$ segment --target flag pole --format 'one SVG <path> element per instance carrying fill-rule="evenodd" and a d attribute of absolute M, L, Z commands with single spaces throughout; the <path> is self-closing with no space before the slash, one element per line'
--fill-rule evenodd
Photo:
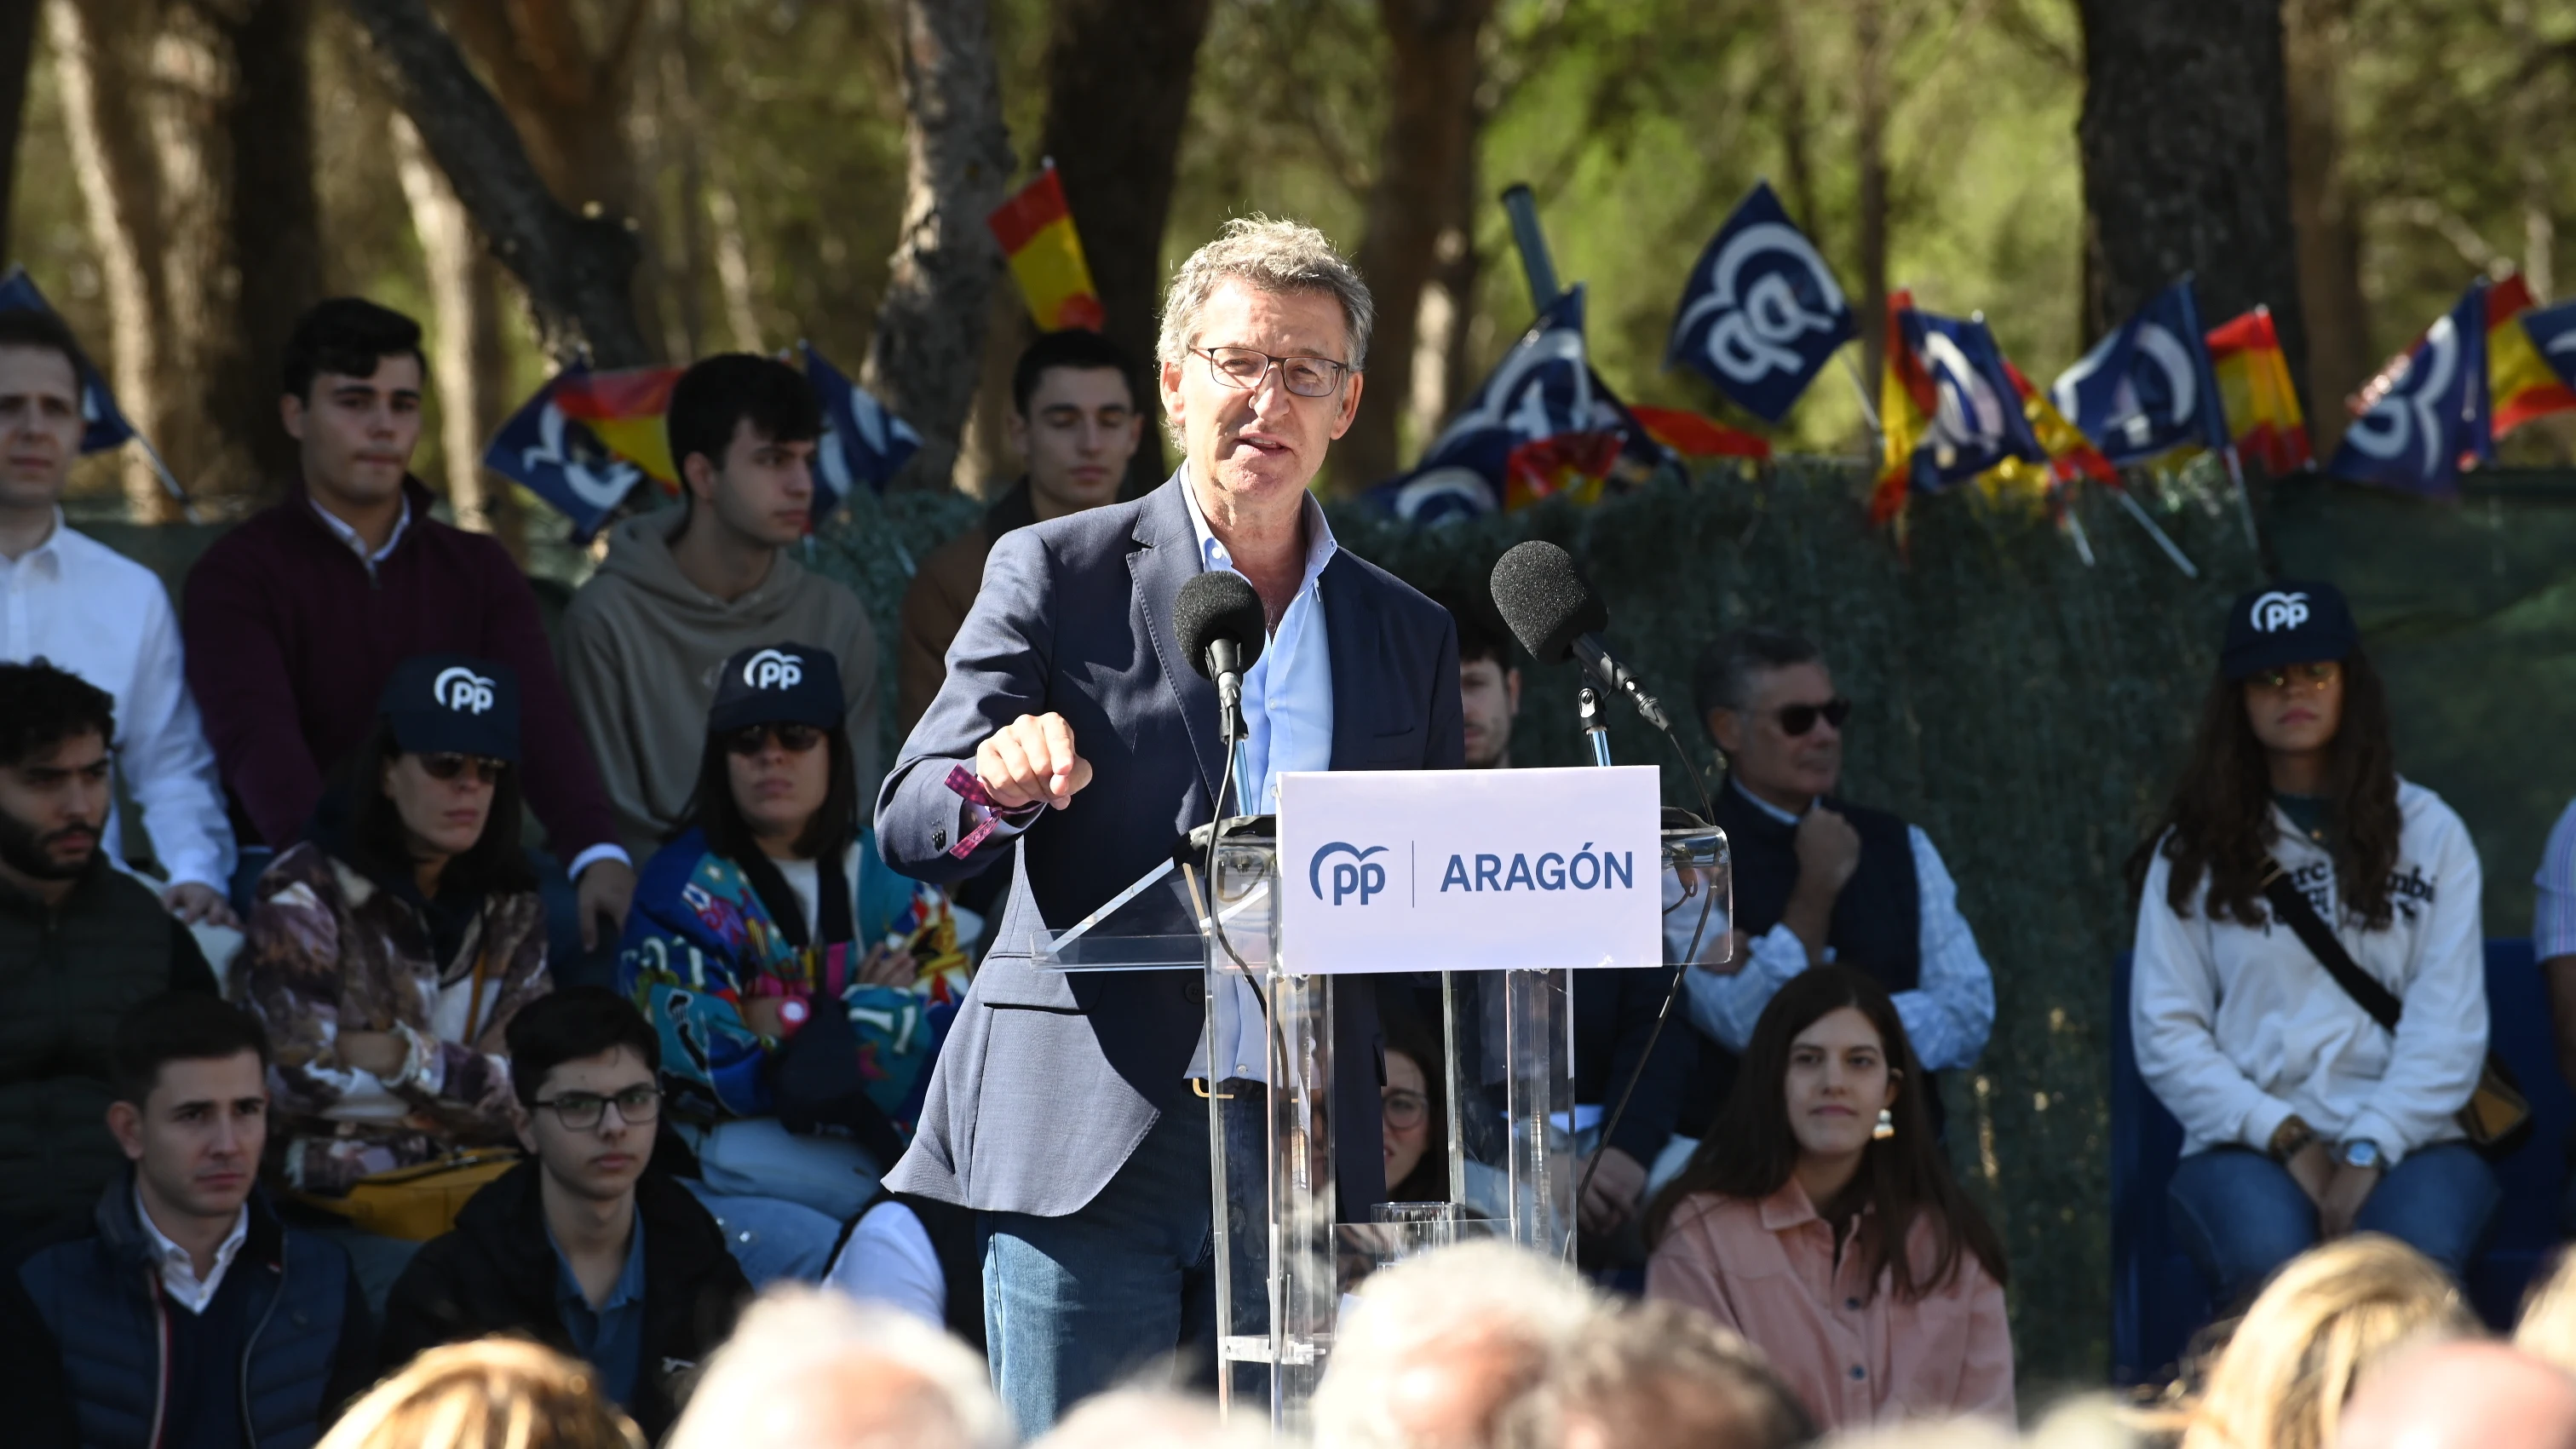
<path fill-rule="evenodd" d="M 2188 578 L 2198 579 L 2199 571 L 2163 529 L 2159 527 L 2137 502 L 2125 486 L 2113 485 L 2114 495 L 2129 514 L 2150 536 L 2180 571 Z"/>
<path fill-rule="evenodd" d="M 1845 349 L 1840 352 L 1846 375 L 1852 385 L 1870 431 L 1873 456 L 1883 456 L 1885 447 L 1885 432 L 1878 412 L 1871 400 L 1865 382 L 1849 350 Z"/>
<path fill-rule="evenodd" d="M 2260 545 L 2250 504 L 2250 491 L 2245 479 L 2238 450 L 2232 441 L 2222 451 L 2232 483 L 2249 547 L 2259 554 Z"/>
<path fill-rule="evenodd" d="M 133 441 L 140 446 L 168 494 L 177 502 L 186 521 L 192 524 L 202 524 L 204 520 L 197 506 L 178 482 L 164 460 L 147 438 L 138 431 L 132 435 Z"/>

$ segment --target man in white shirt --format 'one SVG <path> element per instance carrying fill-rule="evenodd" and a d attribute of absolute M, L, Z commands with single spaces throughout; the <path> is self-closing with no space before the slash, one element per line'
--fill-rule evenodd
<path fill-rule="evenodd" d="M 127 791 L 140 806 L 163 876 L 162 901 L 185 922 L 236 925 L 226 897 L 236 855 L 213 758 L 184 678 L 180 637 L 165 590 L 153 572 L 65 525 L 59 506 L 84 430 L 78 345 L 57 317 L 32 309 L 0 310 L 0 663 L 47 659 L 111 694 L 120 726 L 116 765 Z M 124 866 L 131 846 L 112 814 L 104 843 L 110 860 Z"/>

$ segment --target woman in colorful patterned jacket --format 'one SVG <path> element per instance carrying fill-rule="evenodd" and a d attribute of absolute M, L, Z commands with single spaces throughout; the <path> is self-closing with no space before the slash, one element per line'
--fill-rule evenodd
<path fill-rule="evenodd" d="M 365 1175 L 429 1161 L 462 1147 L 514 1143 L 504 1029 L 522 1005 L 549 990 L 545 923 L 534 876 L 522 852 L 517 681 L 505 665 L 454 656 L 415 656 L 396 667 L 384 692 L 379 725 L 347 764 L 307 840 L 284 852 L 259 880 L 232 994 L 262 1020 L 272 1045 L 272 1143 L 283 1139 L 283 1177 L 292 1189 L 339 1196 Z"/>
<path fill-rule="evenodd" d="M 863 1208 L 910 1133 L 939 1042 L 968 982 L 954 915 L 943 894 L 886 868 L 859 822 L 860 789 L 845 732 L 839 666 L 829 650 L 788 643 L 740 652 L 723 665 L 687 829 L 656 854 L 641 877 L 620 954 L 618 981 L 660 1030 L 669 1116 L 699 1157 L 704 1197 L 722 1218 L 728 1197 L 784 1199 L 824 1214 L 834 1235 Z"/>

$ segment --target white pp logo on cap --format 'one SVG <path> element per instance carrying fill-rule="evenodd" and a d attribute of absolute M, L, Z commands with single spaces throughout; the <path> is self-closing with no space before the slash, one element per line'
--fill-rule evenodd
<path fill-rule="evenodd" d="M 2266 634 L 2297 628 L 2309 619 L 2308 595 L 2304 592 L 2287 592 L 2275 590 L 2263 593 L 2254 600 L 2251 607 L 2250 622 L 2253 628 Z"/>
<path fill-rule="evenodd" d="M 451 710 L 479 715 L 490 709 L 494 701 L 494 685 L 491 679 L 478 675 L 465 666 L 452 666 L 441 672 L 433 683 L 433 700 Z"/>
<path fill-rule="evenodd" d="M 800 683 L 802 678 L 802 663 L 798 657 L 775 649 L 763 649 L 748 659 L 744 671 L 744 682 L 751 687 L 761 689 L 789 689 Z"/>

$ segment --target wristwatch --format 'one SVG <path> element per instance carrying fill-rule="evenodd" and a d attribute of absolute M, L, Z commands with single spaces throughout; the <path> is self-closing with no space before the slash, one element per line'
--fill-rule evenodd
<path fill-rule="evenodd" d="M 2307 1146 L 2316 1136 L 2314 1129 L 2296 1114 L 2284 1119 L 2276 1130 L 2267 1146 L 2268 1155 L 2278 1162 L 2285 1162 Z"/>
<path fill-rule="evenodd" d="M 2374 1142 L 2364 1139 L 2356 1139 L 2342 1144 L 2337 1156 L 2342 1166 L 2367 1170 L 2381 1168 L 2384 1160 L 2380 1147 Z"/>

